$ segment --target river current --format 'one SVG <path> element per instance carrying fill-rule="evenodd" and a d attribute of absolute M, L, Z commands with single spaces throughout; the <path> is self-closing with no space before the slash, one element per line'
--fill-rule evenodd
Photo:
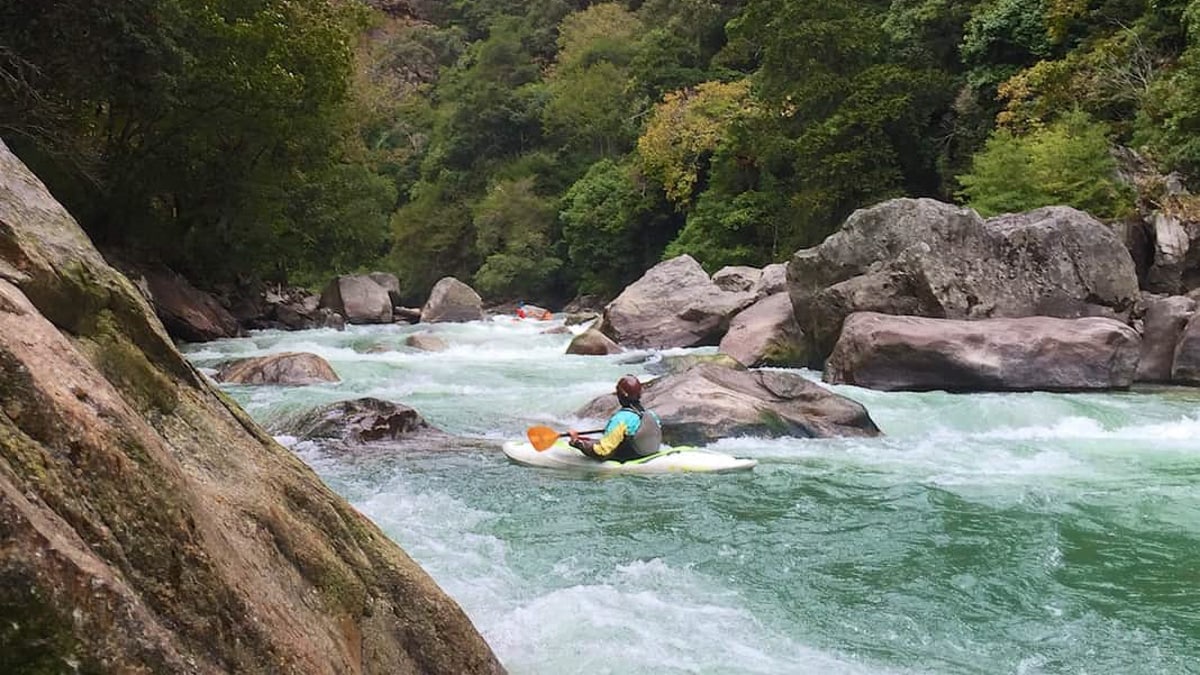
<path fill-rule="evenodd" d="M 599 477 L 522 467 L 509 462 L 498 448 L 504 440 L 522 438 L 528 425 L 592 428 L 600 421 L 574 418 L 574 412 L 628 371 L 648 380 L 656 352 L 591 358 L 564 354 L 571 336 L 542 333 L 556 323 L 498 319 L 483 322 L 276 332 L 183 347 L 202 370 L 228 359 L 287 351 L 313 352 L 330 361 L 342 383 L 302 387 L 224 387 L 257 421 L 271 428 L 290 415 L 329 402 L 371 395 L 415 407 L 431 424 L 456 435 L 490 442 L 404 453 L 335 454 L 285 436 L 279 437 L 331 486 L 393 538 L 460 604 L 512 674 L 820 673 L 1200 673 L 1200 389 L 1103 394 L 1009 394 L 885 393 L 841 386 L 830 388 L 864 404 L 886 436 L 876 439 L 724 439 L 712 448 L 760 460 L 755 470 L 738 474 Z M 408 334 L 431 331 L 450 345 L 443 353 L 420 352 L 403 345 Z"/>

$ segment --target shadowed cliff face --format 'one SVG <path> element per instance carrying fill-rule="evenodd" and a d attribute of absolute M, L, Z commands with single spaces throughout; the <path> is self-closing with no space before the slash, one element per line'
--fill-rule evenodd
<path fill-rule="evenodd" d="M 57 672 L 74 666 L 85 672 L 497 673 L 503 670 L 465 615 L 392 541 L 321 483 L 315 474 L 267 435 L 184 361 L 133 284 L 107 265 L 78 226 L 28 170 L 0 142 L 0 672 Z"/>

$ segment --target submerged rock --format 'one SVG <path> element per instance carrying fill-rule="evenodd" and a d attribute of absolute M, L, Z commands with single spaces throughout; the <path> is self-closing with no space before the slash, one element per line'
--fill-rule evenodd
<path fill-rule="evenodd" d="M 445 435 L 441 431 L 433 427 L 415 410 L 405 405 L 370 397 L 366 397 L 324 405 L 305 413 L 295 420 L 282 425 L 280 430 L 302 439 L 317 439 L 332 440 L 351 445 L 409 440 L 416 436 Z"/>

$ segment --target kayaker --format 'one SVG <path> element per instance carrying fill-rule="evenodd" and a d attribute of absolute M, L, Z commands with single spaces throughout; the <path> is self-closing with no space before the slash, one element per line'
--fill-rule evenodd
<path fill-rule="evenodd" d="M 655 412 L 646 410 L 641 403 L 642 384 L 635 375 L 625 375 L 619 379 L 616 385 L 616 394 L 621 408 L 610 417 L 601 438 L 596 441 L 581 437 L 577 431 L 569 430 L 570 445 L 596 460 L 616 460 L 622 462 L 654 454 L 659 451 L 661 443 L 661 421 Z"/>
<path fill-rule="evenodd" d="M 546 309 L 533 305 L 529 305 L 520 300 L 516 310 L 516 316 L 523 319 L 527 319 L 549 320 L 553 318 L 553 313 Z"/>

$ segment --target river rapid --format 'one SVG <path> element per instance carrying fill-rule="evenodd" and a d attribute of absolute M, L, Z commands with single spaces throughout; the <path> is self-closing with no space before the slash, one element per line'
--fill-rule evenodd
<path fill-rule="evenodd" d="M 557 323 L 496 319 L 466 324 L 352 327 L 344 331 L 272 332 L 184 347 L 187 357 L 203 370 L 228 359 L 288 351 L 308 351 L 326 358 L 343 379 L 340 384 L 302 387 L 224 387 L 256 420 L 270 428 L 289 416 L 324 403 L 366 395 L 405 403 L 442 430 L 475 440 L 459 448 L 346 456 L 280 437 L 333 488 L 395 540 L 461 605 L 512 674 L 817 673 L 1200 673 L 1200 389 L 1098 394 L 1007 394 L 885 393 L 844 386 L 831 388 L 864 404 L 886 436 L 876 439 L 725 439 L 712 448 L 760 460 L 752 472 L 725 475 L 591 476 L 522 467 L 508 462 L 498 445 L 522 437 L 528 425 L 593 428 L 598 421 L 576 419 L 572 414 L 628 371 L 648 380 L 657 352 L 586 358 L 563 353 L 572 336 L 541 333 Z M 431 331 L 450 345 L 445 352 L 425 353 L 403 346 L 405 336 Z"/>

